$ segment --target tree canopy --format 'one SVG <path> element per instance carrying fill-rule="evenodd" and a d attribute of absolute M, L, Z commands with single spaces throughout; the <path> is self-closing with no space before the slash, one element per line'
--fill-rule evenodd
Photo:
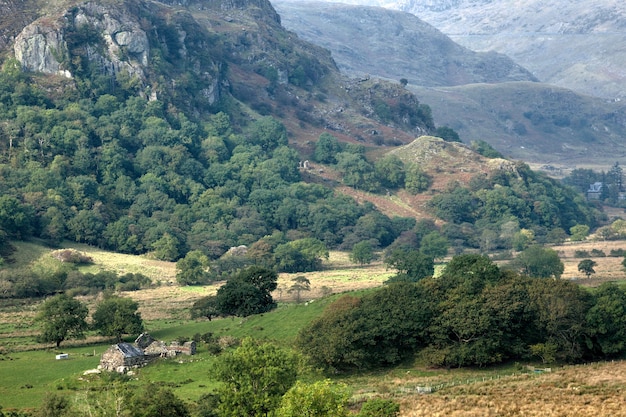
<path fill-rule="evenodd" d="M 618 329 L 626 318 L 624 298 L 626 292 L 615 285 L 605 285 L 592 294 L 571 281 L 534 278 L 501 269 L 488 258 L 480 255 L 461 255 L 453 257 L 438 277 L 426 277 L 416 283 L 406 282 L 391 284 L 360 297 L 346 295 L 328 306 L 320 317 L 301 330 L 295 343 L 317 365 L 329 370 L 374 368 L 397 363 L 407 358 L 418 356 L 426 363 L 437 366 L 484 366 L 510 360 L 530 360 L 537 358 L 547 361 L 575 362 L 590 358 L 609 358 L 626 352 L 626 334 Z"/>
<path fill-rule="evenodd" d="M 295 384 L 298 371 L 298 361 L 295 355 L 272 344 L 266 343 L 260 343 L 248 338 L 243 340 L 240 346 L 233 351 L 222 354 L 218 357 L 213 370 L 215 378 L 222 383 L 218 390 L 220 415 L 232 417 L 251 416 L 263 416 L 268 415 L 278 408 L 284 394 Z"/>
<path fill-rule="evenodd" d="M 57 349 L 62 342 L 68 338 L 82 338 L 88 327 L 86 320 L 88 313 L 88 309 L 86 305 L 79 301 L 65 294 L 60 294 L 45 301 L 40 307 L 37 315 L 36 320 L 42 324 L 42 332 L 38 338 L 41 342 L 55 342 Z"/>
<path fill-rule="evenodd" d="M 223 286 L 218 289 L 215 300 L 216 308 L 220 314 L 244 317 L 265 312 L 277 307 L 270 293 L 277 288 L 277 276 L 276 272 L 262 267 L 253 266 L 245 269 L 235 275 L 226 282 Z"/>
<path fill-rule="evenodd" d="M 138 313 L 138 303 L 129 298 L 113 296 L 109 296 L 99 303 L 93 315 L 93 327 L 101 334 L 105 336 L 114 336 L 119 344 L 122 340 L 123 334 L 138 334 L 142 332 L 143 328 L 143 322 L 140 313 Z"/>

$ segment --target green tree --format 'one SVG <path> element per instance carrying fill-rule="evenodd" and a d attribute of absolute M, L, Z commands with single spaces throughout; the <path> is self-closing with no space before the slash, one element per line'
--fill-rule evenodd
<path fill-rule="evenodd" d="M 357 417 L 398 417 L 400 412 L 400 405 L 392 400 L 388 399 L 376 398 L 367 401 L 364 403 Z"/>
<path fill-rule="evenodd" d="M 180 243 L 177 238 L 173 236 L 169 233 L 164 233 L 163 236 L 154 242 L 153 242 L 151 246 L 154 251 L 153 253 L 155 258 L 159 260 L 170 261 L 174 261 L 179 258 L 180 254 L 179 249 Z"/>
<path fill-rule="evenodd" d="M 2 230 L 10 237 L 20 239 L 27 237 L 32 234 L 32 227 L 34 212 L 31 206 L 24 205 L 14 197 L 7 195 L 2 195 L 0 198 L 0 230 Z"/>
<path fill-rule="evenodd" d="M 138 308 L 138 303 L 129 298 L 124 298 L 115 296 L 111 296 L 106 298 L 97 306 L 92 318 L 93 320 L 93 326 L 101 335 L 108 336 L 114 336 L 119 344 L 122 340 L 122 335 L 127 334 L 139 334 L 143 329 L 143 322 L 140 313 L 137 312 Z"/>
<path fill-rule="evenodd" d="M 472 141 L 471 144 L 472 149 L 481 155 L 487 158 L 501 158 L 505 157 L 488 143 L 483 140 L 478 140 L 476 141 Z"/>
<path fill-rule="evenodd" d="M 511 263 L 523 273 L 531 277 L 540 278 L 548 278 L 553 277 L 558 280 L 564 271 L 564 264 L 559 258 L 558 254 L 555 250 L 548 248 L 544 248 L 538 245 L 533 245 L 521 252 Z"/>
<path fill-rule="evenodd" d="M 276 307 L 276 304 L 272 297 L 271 292 L 275 290 L 277 286 L 277 275 L 274 271 L 257 266 L 253 266 L 243 270 L 228 280 L 226 284 L 219 288 L 216 295 L 217 310 L 222 314 L 244 317 L 254 314 L 264 313 Z"/>
<path fill-rule="evenodd" d="M 290 293 L 296 292 L 296 303 L 300 303 L 301 299 L 301 291 L 310 291 L 311 287 L 309 279 L 304 276 L 297 276 L 291 280 L 292 284 L 288 290 L 289 294 Z"/>
<path fill-rule="evenodd" d="M 374 168 L 365 158 L 363 154 L 355 154 L 347 152 L 342 152 L 337 154 L 337 168 L 342 174 L 342 180 L 345 185 L 358 189 L 372 192 L 376 191 L 381 187 Z"/>
<path fill-rule="evenodd" d="M 388 268 L 392 268 L 397 270 L 397 275 L 389 280 L 392 281 L 401 281 L 406 280 L 415 282 L 423 278 L 434 274 L 434 261 L 433 257 L 416 250 L 410 250 L 396 249 L 386 257 L 384 262 Z"/>
<path fill-rule="evenodd" d="M 314 157 L 315 161 L 326 164 L 334 164 L 337 162 L 336 157 L 337 153 L 341 152 L 341 147 L 337 138 L 333 136 L 326 132 L 325 132 L 320 135 L 318 140 L 315 146 Z"/>
<path fill-rule="evenodd" d="M 88 327 L 86 320 L 88 314 L 88 310 L 85 304 L 65 294 L 60 294 L 45 301 L 40 307 L 36 318 L 43 326 L 42 333 L 37 339 L 44 343 L 55 342 L 57 349 L 62 342 L 68 338 L 80 338 L 84 337 L 84 332 Z"/>
<path fill-rule="evenodd" d="M 590 229 L 588 225 L 575 225 L 570 228 L 570 233 L 572 242 L 573 241 L 583 241 L 588 236 L 589 232 Z"/>
<path fill-rule="evenodd" d="M 404 163 L 395 155 L 388 154 L 377 160 L 374 165 L 375 171 L 377 176 L 380 181 L 382 186 L 392 189 L 396 189 L 405 185 L 405 172 Z"/>
<path fill-rule="evenodd" d="M 208 271 L 209 261 L 208 257 L 198 250 L 194 250 L 187 253 L 187 255 L 176 263 L 176 279 L 179 284 L 184 285 L 198 285 L 207 284 L 210 280 L 210 274 Z"/>
<path fill-rule="evenodd" d="M 527 310 L 534 312 L 535 318 L 533 324 L 534 329 L 527 339 L 529 345 L 534 345 L 533 341 L 546 344 L 551 343 L 557 346 L 556 359 L 571 362 L 580 360 L 586 353 L 585 349 L 590 347 L 586 336 L 589 332 L 586 318 L 589 310 L 593 303 L 593 298 L 589 292 L 577 284 L 564 280 L 538 280 L 534 279 L 532 283 L 528 285 L 529 301 L 526 306 Z"/>
<path fill-rule="evenodd" d="M 220 312 L 218 311 L 217 296 L 209 296 L 203 297 L 194 302 L 191 308 L 191 318 L 194 319 L 204 317 L 211 321 L 212 318 L 218 316 Z"/>
<path fill-rule="evenodd" d="M 422 169 L 418 164 L 414 163 L 410 163 L 406 168 L 405 181 L 405 186 L 406 190 L 414 194 L 416 194 L 425 191 L 431 186 L 432 180 Z"/>
<path fill-rule="evenodd" d="M 434 136 L 440 137 L 441 138 L 445 141 L 450 142 L 462 142 L 457 132 L 455 131 L 451 128 L 447 126 L 439 126 L 435 131 Z"/>
<path fill-rule="evenodd" d="M 443 258 L 447 254 L 449 245 L 448 240 L 437 231 L 434 231 L 427 234 L 421 239 L 420 246 L 420 251 L 424 254 L 430 257 L 435 258 Z"/>
<path fill-rule="evenodd" d="M 298 364 L 298 360 L 295 355 L 270 343 L 260 343 L 246 337 L 238 348 L 231 352 L 225 353 L 218 357 L 213 370 L 213 376 L 223 384 L 218 389 L 220 402 L 219 406 L 220 414 L 225 417 L 257 416 L 262 417 L 270 415 L 279 407 L 282 397 L 296 383 Z"/>
<path fill-rule="evenodd" d="M 184 402 L 180 399 L 168 388 L 162 387 L 154 383 L 150 383 L 140 390 L 135 392 L 126 400 L 125 405 L 130 417 L 154 417 L 158 416 L 177 417 L 189 417 L 190 414 Z"/>
<path fill-rule="evenodd" d="M 274 251 L 274 255 L 276 262 L 276 266 L 280 272 L 289 272 L 293 273 L 300 272 L 307 272 L 319 270 L 323 259 L 328 259 L 328 250 L 325 244 L 317 238 L 304 238 L 278 245 Z"/>
<path fill-rule="evenodd" d="M 579 262 L 578 267 L 578 271 L 584 273 L 588 279 L 592 274 L 596 273 L 595 272 L 594 268 L 597 264 L 596 262 L 590 259 L 584 259 Z"/>
<path fill-rule="evenodd" d="M 374 253 L 372 245 L 369 241 L 363 241 L 354 245 L 352 250 L 350 254 L 350 260 L 361 265 L 370 264 L 374 257 Z"/>
<path fill-rule="evenodd" d="M 600 347 L 602 356 L 607 357 L 616 357 L 626 351 L 626 292 L 613 283 L 603 283 L 597 290 L 594 295 L 594 305 L 586 312 L 586 319 L 588 326 L 589 335 L 594 344 Z"/>
<path fill-rule="evenodd" d="M 348 406 L 349 394 L 345 385 L 339 385 L 329 380 L 323 380 L 308 384 L 298 381 L 283 397 L 281 401 L 281 405 L 276 412 L 276 417 L 346 417 L 350 414 Z"/>
<path fill-rule="evenodd" d="M 430 319 L 429 307 L 423 303 L 424 293 L 413 283 L 401 282 L 388 285 L 361 298 L 350 296 L 342 297 L 328 306 L 320 316 L 299 332 L 295 344 L 314 361 L 316 365 L 328 370 L 359 369 L 379 367 L 397 363 L 412 355 L 423 342 L 422 337 Z"/>
<path fill-rule="evenodd" d="M 268 116 L 255 121 L 250 127 L 249 139 L 252 144 L 258 145 L 266 152 L 270 152 L 280 146 L 286 145 L 288 144 L 287 131 L 284 125 L 272 117 Z"/>

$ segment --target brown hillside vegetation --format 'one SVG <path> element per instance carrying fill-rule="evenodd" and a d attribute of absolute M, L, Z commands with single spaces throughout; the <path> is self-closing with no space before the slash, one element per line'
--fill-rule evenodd
<path fill-rule="evenodd" d="M 369 193 L 347 187 L 336 187 L 338 191 L 354 198 L 361 203 L 367 201 L 375 205 L 380 211 L 389 216 L 403 216 L 419 218 L 433 218 L 426 205 L 434 195 L 445 191 L 450 184 L 457 183 L 466 186 L 474 175 L 485 175 L 496 170 L 516 171 L 515 162 L 497 158 L 489 159 L 484 157 L 474 151 L 466 144 L 455 142 L 447 142 L 442 139 L 431 136 L 421 136 L 408 144 L 391 150 L 389 153 L 398 157 L 406 164 L 411 163 L 416 163 L 432 178 L 432 185 L 426 192 L 414 195 L 403 190 L 388 193 L 384 195 Z M 332 169 L 311 164 L 312 169 L 307 176 L 307 181 L 329 183 L 339 181 L 339 177 Z"/>
<path fill-rule="evenodd" d="M 623 392 L 626 387 L 626 363 L 621 361 L 568 367 L 550 373 L 534 374 L 524 374 L 445 388 L 432 394 L 416 395 L 402 400 L 402 417 L 441 416 L 485 417 L 490 416 L 564 417 L 569 416 L 585 417 L 590 416 L 626 416 L 626 397 Z"/>

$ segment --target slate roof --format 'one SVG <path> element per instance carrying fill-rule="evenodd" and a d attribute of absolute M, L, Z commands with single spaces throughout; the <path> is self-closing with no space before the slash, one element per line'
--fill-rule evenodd
<path fill-rule="evenodd" d="M 144 356 L 144 355 L 143 351 L 129 343 L 120 343 L 114 346 L 123 354 L 125 358 L 137 357 Z"/>

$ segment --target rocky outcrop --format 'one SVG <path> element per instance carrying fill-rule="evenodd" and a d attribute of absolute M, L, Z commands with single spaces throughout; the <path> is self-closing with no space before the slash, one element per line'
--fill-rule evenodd
<path fill-rule="evenodd" d="M 85 3 L 55 18 L 41 18 L 25 27 L 15 40 L 14 47 L 15 56 L 20 62 L 25 70 L 72 77 L 69 46 L 70 37 L 75 37 L 89 33 L 96 37 L 86 41 L 86 53 L 90 61 L 99 62 L 104 71 L 115 74 L 124 71 L 133 76 L 144 78 L 143 67 L 147 66 L 150 48 L 147 35 L 131 17 L 118 10 L 94 3 Z"/>
<path fill-rule="evenodd" d="M 40 23 L 34 23 L 25 27 L 17 37 L 14 46 L 14 51 L 16 59 L 21 63 L 24 69 L 49 74 L 56 74 L 71 77 L 71 73 L 62 66 L 61 61 L 66 54 L 67 46 L 64 39 L 60 22 L 46 22 L 46 24 Z"/>

